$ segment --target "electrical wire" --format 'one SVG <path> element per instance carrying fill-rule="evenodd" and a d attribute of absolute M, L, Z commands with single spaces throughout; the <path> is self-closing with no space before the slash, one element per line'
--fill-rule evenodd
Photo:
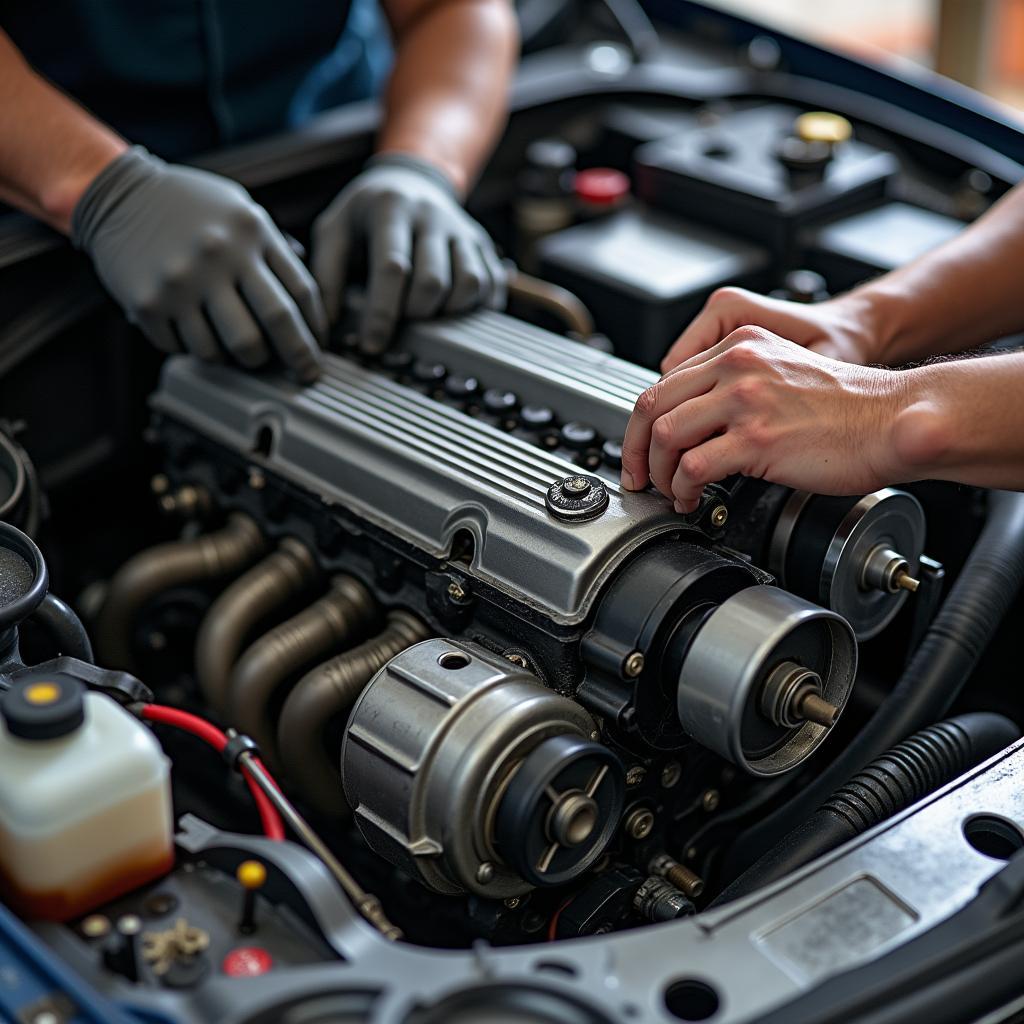
<path fill-rule="evenodd" d="M 167 706 L 149 703 L 142 705 L 140 715 L 145 720 L 171 726 L 196 736 L 219 753 L 223 752 L 229 741 L 227 734 L 206 720 L 187 712 Z M 243 766 L 242 772 L 259 814 L 264 833 L 270 839 L 281 841 L 285 836 L 283 821 L 272 801 L 252 776 L 247 766 Z M 252 761 L 263 770 L 263 774 L 269 779 L 269 774 L 256 757 Z"/>

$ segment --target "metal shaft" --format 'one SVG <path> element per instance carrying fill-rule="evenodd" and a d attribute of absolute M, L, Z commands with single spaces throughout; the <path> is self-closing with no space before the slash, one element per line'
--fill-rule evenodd
<path fill-rule="evenodd" d="M 403 933 L 386 916 L 378 899 L 364 890 L 279 789 L 257 760 L 248 752 L 243 752 L 239 758 L 244 768 L 256 782 L 304 845 L 321 860 L 353 903 L 361 915 L 388 939 L 393 941 L 403 938 Z"/>

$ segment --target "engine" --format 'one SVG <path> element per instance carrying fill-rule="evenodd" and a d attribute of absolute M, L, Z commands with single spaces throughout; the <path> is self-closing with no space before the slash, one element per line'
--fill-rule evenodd
<path fill-rule="evenodd" d="M 179 358 L 168 361 L 152 401 L 155 434 L 165 454 L 164 500 L 228 524 L 205 539 L 223 550 L 215 580 L 246 570 L 217 595 L 198 632 L 196 662 L 202 702 L 253 739 L 299 797 L 333 820 L 352 818 L 370 850 L 435 892 L 509 901 L 537 888 L 563 888 L 614 857 L 644 872 L 693 808 L 714 800 L 722 777 L 777 777 L 799 766 L 829 735 L 847 703 L 857 666 L 859 641 L 880 631 L 916 587 L 924 536 L 922 506 L 905 492 L 887 491 L 857 499 L 826 499 L 740 480 L 708 488 L 696 513 L 679 517 L 657 493 L 625 493 L 618 484 L 622 433 L 638 394 L 657 377 L 632 364 L 499 313 L 409 327 L 397 347 L 375 361 L 359 356 L 341 336 L 322 379 L 310 388 Z M 146 560 L 175 561 L 165 548 L 139 556 L 114 578 L 98 624 L 108 662 L 131 668 Z"/>

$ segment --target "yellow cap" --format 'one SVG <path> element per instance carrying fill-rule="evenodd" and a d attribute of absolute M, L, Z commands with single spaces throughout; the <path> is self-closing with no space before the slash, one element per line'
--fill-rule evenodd
<path fill-rule="evenodd" d="M 834 113 L 818 111 L 801 114 L 794 123 L 795 134 L 806 142 L 822 142 L 837 144 L 849 140 L 852 135 L 852 125 L 846 118 Z"/>
<path fill-rule="evenodd" d="M 40 682 L 29 685 L 24 692 L 24 698 L 30 704 L 38 706 L 53 704 L 60 698 L 62 691 L 60 686 L 53 682 Z"/>
<path fill-rule="evenodd" d="M 261 862 L 254 860 L 246 860 L 239 865 L 236 871 L 236 878 L 243 887 L 248 890 L 260 889 L 266 881 L 266 868 Z"/>

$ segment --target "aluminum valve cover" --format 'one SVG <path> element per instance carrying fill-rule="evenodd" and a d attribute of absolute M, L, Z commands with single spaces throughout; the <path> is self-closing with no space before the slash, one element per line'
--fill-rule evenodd
<path fill-rule="evenodd" d="M 280 376 L 253 374 L 180 356 L 167 360 L 151 407 L 331 504 L 340 505 L 435 558 L 447 557 L 457 531 L 468 530 L 476 540 L 470 574 L 562 624 L 583 621 L 605 578 L 635 550 L 656 535 L 687 526 L 665 499 L 653 493 L 625 493 L 612 478 L 604 481 L 609 500 L 605 511 L 587 522 L 564 522 L 547 510 L 546 495 L 552 485 L 581 471 L 571 462 L 344 358 L 327 354 L 324 373 L 314 385 L 304 388 Z M 631 394 L 645 387 L 634 366 L 543 331 L 522 329 L 516 321 L 492 313 L 445 322 L 449 348 L 455 334 L 465 350 L 483 349 L 479 358 L 518 360 L 517 378 L 526 375 L 552 389 L 552 404 L 563 420 L 586 415 L 620 437 L 632 406 Z M 419 327 L 411 340 L 420 348 L 429 344 L 432 328 Z M 256 452 L 266 449 L 266 430 L 273 432 L 268 457 Z M 501 325 L 506 325 L 510 343 L 501 347 Z M 547 357 L 535 347 L 545 341 Z"/>

